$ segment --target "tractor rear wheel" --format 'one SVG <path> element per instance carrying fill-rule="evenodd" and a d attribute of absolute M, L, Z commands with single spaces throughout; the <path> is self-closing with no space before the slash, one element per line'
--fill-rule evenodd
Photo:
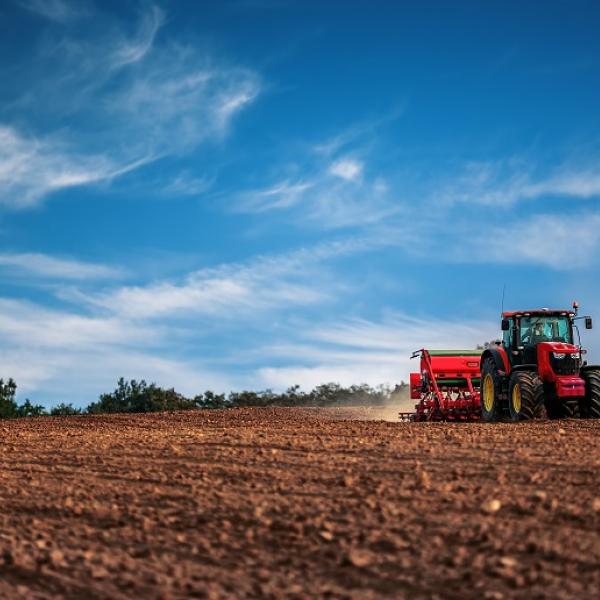
<path fill-rule="evenodd" d="M 502 414 L 501 398 L 502 390 L 502 381 L 493 358 L 487 358 L 482 362 L 481 373 L 481 379 L 480 390 L 482 419 L 487 422 L 493 422 L 498 420 Z"/>
<path fill-rule="evenodd" d="M 584 370 L 581 374 L 585 382 L 586 395 L 581 406 L 581 416 L 585 418 L 600 418 L 600 369 L 591 369 L 587 370 Z"/>
<path fill-rule="evenodd" d="M 509 396 L 508 401 L 510 417 L 512 421 L 524 421 L 545 416 L 544 395 L 543 384 L 536 372 L 516 371 L 511 376 L 509 384 Z"/>

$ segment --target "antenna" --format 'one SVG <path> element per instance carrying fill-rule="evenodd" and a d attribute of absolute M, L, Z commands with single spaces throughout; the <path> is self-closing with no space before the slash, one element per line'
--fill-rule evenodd
<path fill-rule="evenodd" d="M 502 296 L 501 307 L 501 315 L 504 311 L 504 304 L 506 287 L 506 283 L 504 283 L 503 286 Z"/>

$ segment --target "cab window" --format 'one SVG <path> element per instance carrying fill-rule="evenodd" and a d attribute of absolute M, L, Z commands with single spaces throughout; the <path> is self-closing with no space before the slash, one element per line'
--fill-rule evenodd
<path fill-rule="evenodd" d="M 572 338 L 569 320 L 566 316 L 526 316 L 521 318 L 520 327 L 521 344 L 526 345 L 534 345 L 541 342 L 559 342 L 572 343 Z"/>
<path fill-rule="evenodd" d="M 507 331 L 503 331 L 503 344 L 505 348 L 510 348 L 512 343 L 513 329 L 513 324 L 514 326 L 513 319 L 511 318 L 509 319 L 508 319 L 510 324 L 509 328 Z"/>

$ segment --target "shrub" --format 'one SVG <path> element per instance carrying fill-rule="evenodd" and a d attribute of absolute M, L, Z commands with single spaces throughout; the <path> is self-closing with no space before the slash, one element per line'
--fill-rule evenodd
<path fill-rule="evenodd" d="M 0 379 L 0 418 L 13 418 L 33 416 L 38 416 L 47 414 L 43 406 L 37 405 L 33 405 L 27 398 L 22 405 L 18 405 L 15 398 L 17 386 L 13 379 L 9 378 L 6 384 L 3 379 Z"/>
<path fill-rule="evenodd" d="M 120 378 L 114 391 L 110 393 L 101 395 L 98 402 L 91 403 L 87 409 L 87 413 L 133 413 L 167 411 L 191 409 L 196 407 L 195 401 L 184 397 L 173 389 L 162 389 L 153 383 L 149 385 L 143 380 L 139 381 L 133 380 L 126 382 L 124 378 Z"/>
<path fill-rule="evenodd" d="M 50 411 L 50 416 L 67 416 L 78 415 L 82 414 L 82 409 L 74 407 L 71 403 L 60 403 L 52 408 Z"/>
<path fill-rule="evenodd" d="M 11 377 L 5 384 L 4 379 L 0 379 L 0 418 L 13 418 L 18 416 L 18 406 L 15 400 L 15 396 L 17 387 L 16 384 Z"/>

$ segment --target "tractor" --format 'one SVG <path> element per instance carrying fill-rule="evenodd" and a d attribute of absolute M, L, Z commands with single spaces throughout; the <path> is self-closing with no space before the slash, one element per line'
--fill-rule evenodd
<path fill-rule="evenodd" d="M 482 353 L 480 367 L 481 373 L 480 400 L 482 420 L 492 422 L 508 416 L 512 421 L 522 421 L 544 416 L 551 418 L 579 417 L 588 418 L 600 418 L 600 366 L 589 365 L 582 359 L 587 351 L 582 349 L 576 320 L 584 319 L 586 329 L 592 329 L 592 319 L 588 316 L 578 316 L 578 304 L 574 301 L 572 310 L 543 309 L 503 312 L 501 326 L 504 337 Z M 577 333 L 577 345 L 574 337 Z"/>
<path fill-rule="evenodd" d="M 557 310 L 545 309 L 502 312 L 503 338 L 482 351 L 474 350 L 443 350 L 421 349 L 414 352 L 411 358 L 420 358 L 420 370 L 410 374 L 410 396 L 417 401 L 414 412 L 399 412 L 400 419 L 410 421 L 484 421 L 491 422 L 508 418 L 513 421 L 523 421 L 539 417 L 558 418 L 573 417 L 600 418 L 600 366 L 589 365 L 581 358 L 587 353 L 582 347 L 576 321 L 583 319 L 587 330 L 592 328 L 592 319 L 588 316 L 578 316 L 578 305 L 575 301 L 572 310 Z M 577 345 L 573 335 L 577 333 Z"/>

